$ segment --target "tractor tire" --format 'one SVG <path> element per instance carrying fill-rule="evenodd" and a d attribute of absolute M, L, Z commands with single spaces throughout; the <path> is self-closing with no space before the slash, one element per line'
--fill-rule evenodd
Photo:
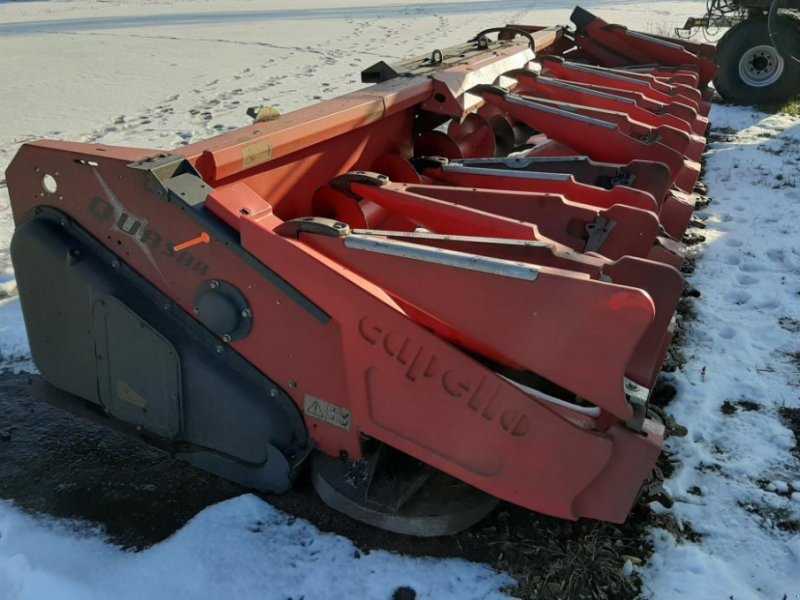
<path fill-rule="evenodd" d="M 730 103 L 751 105 L 782 104 L 800 94 L 800 62 L 789 56 L 782 56 L 772 45 L 765 15 L 748 19 L 732 27 L 718 42 L 715 60 L 720 69 L 714 80 L 714 87 L 721 96 Z M 792 16 L 778 15 L 776 22 L 780 39 L 787 41 L 786 46 L 796 56 L 800 57 L 800 24 Z"/>

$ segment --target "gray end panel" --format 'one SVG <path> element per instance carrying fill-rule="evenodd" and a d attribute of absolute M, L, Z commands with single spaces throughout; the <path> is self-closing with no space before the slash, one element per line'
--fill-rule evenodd
<path fill-rule="evenodd" d="M 84 406 L 76 397 L 104 406 L 106 417 L 101 417 L 107 425 L 143 435 L 150 442 L 214 473 L 267 492 L 288 489 L 297 467 L 312 448 L 300 411 L 288 394 L 205 327 L 124 264 L 75 223 L 54 209 L 39 207 L 16 227 L 11 248 L 22 307 L 34 362 L 48 383 L 72 395 L 76 407 Z"/>
<path fill-rule="evenodd" d="M 268 458 L 259 466 L 251 467 L 236 463 L 228 458 L 208 452 L 200 451 L 189 453 L 177 453 L 176 457 L 204 470 L 219 476 L 236 482 L 246 487 L 280 493 L 288 491 L 291 486 L 291 478 L 287 475 L 291 470 L 291 466 L 283 454 L 273 446 L 270 445 Z"/>
<path fill-rule="evenodd" d="M 64 245 L 40 243 L 37 235 L 24 235 L 26 224 L 20 224 L 17 229 L 24 233 L 12 236 L 11 251 L 31 353 L 36 367 L 46 380 L 60 389 L 99 405 L 96 382 L 97 378 L 91 308 L 87 303 L 85 287 L 69 285 L 67 271 L 83 276 L 86 272 L 86 265 L 79 249 Z"/>
<path fill-rule="evenodd" d="M 101 296 L 93 305 L 99 394 L 101 402 L 112 416 L 166 438 L 174 438 L 181 430 L 180 381 L 180 366 L 176 350 L 167 340 L 120 301 L 110 296 Z"/>

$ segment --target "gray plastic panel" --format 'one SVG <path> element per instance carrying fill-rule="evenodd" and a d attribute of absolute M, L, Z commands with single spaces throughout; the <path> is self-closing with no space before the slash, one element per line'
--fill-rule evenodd
<path fill-rule="evenodd" d="M 111 415 L 135 426 L 140 426 L 149 431 L 165 438 L 172 439 L 180 432 L 181 425 L 180 365 L 176 349 L 153 328 L 120 301 L 110 296 L 102 296 L 94 304 L 94 321 L 97 344 L 96 351 L 99 393 L 101 402 Z"/>

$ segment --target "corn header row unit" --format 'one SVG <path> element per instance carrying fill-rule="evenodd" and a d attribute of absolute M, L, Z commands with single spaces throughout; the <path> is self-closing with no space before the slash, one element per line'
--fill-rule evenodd
<path fill-rule="evenodd" d="M 370 87 L 283 115 L 263 108 L 253 124 L 202 142 L 166 151 L 50 141 L 24 144 L 6 173 L 17 227 L 11 250 L 33 358 L 46 383 L 40 393 L 53 402 L 142 438 L 188 462 L 254 489 L 282 493 L 306 470 L 323 501 L 365 523 L 413 535 L 442 535 L 471 526 L 502 500 L 557 517 L 623 522 L 637 498 L 669 500 L 651 476 L 668 430 L 648 402 L 673 336 L 676 307 L 682 292 L 683 235 L 691 220 L 716 67 L 713 46 L 633 32 L 576 8 L 573 28 L 512 25 L 482 31 L 467 43 L 399 64 L 378 63 L 361 74 Z"/>

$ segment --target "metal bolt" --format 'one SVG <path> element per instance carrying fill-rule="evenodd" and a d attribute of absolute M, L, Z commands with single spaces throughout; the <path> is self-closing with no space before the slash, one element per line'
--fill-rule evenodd
<path fill-rule="evenodd" d="M 212 289 L 216 289 L 219 288 L 219 282 L 215 280 L 211 280 L 209 283 L 209 287 Z"/>
<path fill-rule="evenodd" d="M 244 318 L 250 318 L 252 315 L 251 310 L 246 308 L 241 311 L 241 316 Z"/>
<path fill-rule="evenodd" d="M 120 265 L 119 261 L 115 260 L 113 260 L 111 264 L 112 268 L 116 269 L 120 267 Z"/>
<path fill-rule="evenodd" d="M 229 334 L 224 334 L 222 337 L 223 341 L 226 343 L 230 343 L 232 338 L 231 337 Z"/>
<path fill-rule="evenodd" d="M 217 345 L 215 349 L 215 350 L 217 354 L 221 354 L 223 351 L 223 346 L 221 345 Z"/>
<path fill-rule="evenodd" d="M 270 390 L 269 395 L 272 397 L 276 397 L 278 396 L 278 392 L 276 388 L 275 390 L 274 388 Z"/>
<path fill-rule="evenodd" d="M 294 380 L 290 380 L 288 383 L 288 387 L 293 389 L 297 387 L 297 382 Z"/>

